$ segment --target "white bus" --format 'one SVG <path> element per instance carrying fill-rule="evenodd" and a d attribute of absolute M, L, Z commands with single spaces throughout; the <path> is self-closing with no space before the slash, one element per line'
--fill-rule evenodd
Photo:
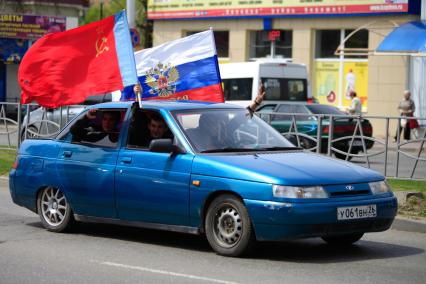
<path fill-rule="evenodd" d="M 219 64 L 219 66 L 225 98 L 226 102 L 247 106 L 257 95 L 260 82 L 262 82 L 266 90 L 265 101 L 311 101 L 312 97 L 309 85 L 307 67 L 303 64 L 293 63 L 288 60 L 280 59 L 262 59 L 252 62 L 230 63 Z"/>

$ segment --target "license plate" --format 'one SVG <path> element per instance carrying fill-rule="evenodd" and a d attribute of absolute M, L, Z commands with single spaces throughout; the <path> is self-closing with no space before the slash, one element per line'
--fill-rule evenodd
<path fill-rule="evenodd" d="M 361 146 L 363 145 L 361 140 L 354 140 L 352 144 L 352 146 Z M 351 141 L 348 141 L 348 146 L 351 146 Z"/>
<path fill-rule="evenodd" d="M 374 204 L 372 205 L 361 206 L 347 207 L 338 207 L 337 210 L 337 219 L 340 220 L 346 220 L 359 219 L 376 217 L 377 216 L 377 212 L 376 205 Z"/>

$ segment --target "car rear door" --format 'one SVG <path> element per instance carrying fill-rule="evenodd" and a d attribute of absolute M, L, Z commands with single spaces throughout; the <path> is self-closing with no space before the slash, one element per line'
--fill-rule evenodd
<path fill-rule="evenodd" d="M 80 120 L 85 119 L 86 111 L 78 116 L 79 117 L 66 127 L 59 137 L 62 142 L 58 156 L 57 171 L 63 191 L 70 202 L 74 213 L 87 216 L 92 216 L 110 218 L 116 218 L 114 195 L 114 176 L 119 149 L 118 142 L 110 146 L 103 146 L 94 141 L 90 142 L 86 141 L 76 141 L 76 136 L 72 129 Z M 121 121 L 127 109 L 114 109 L 114 111 L 120 113 L 121 118 L 117 125 L 117 130 L 120 134 L 121 126 Z M 92 128 L 96 128 L 96 123 L 100 123 L 98 116 L 93 122 Z M 111 111 L 108 109 L 97 109 L 100 117 L 104 111 Z"/>

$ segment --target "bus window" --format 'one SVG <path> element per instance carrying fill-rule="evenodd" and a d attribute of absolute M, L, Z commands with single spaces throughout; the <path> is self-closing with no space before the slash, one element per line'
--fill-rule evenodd
<path fill-rule="evenodd" d="M 266 92 L 265 100 L 288 101 L 307 101 L 307 83 L 306 79 L 298 79 L 276 78 L 260 78 L 264 86 L 265 86 Z"/>
<path fill-rule="evenodd" d="M 232 101 L 245 100 L 252 100 L 252 90 L 253 78 L 235 78 L 231 79 L 222 79 L 225 98 L 225 100 L 229 101 L 234 100 Z"/>

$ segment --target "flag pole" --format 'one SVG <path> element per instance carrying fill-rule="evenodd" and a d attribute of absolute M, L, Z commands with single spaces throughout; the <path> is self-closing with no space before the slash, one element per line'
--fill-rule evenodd
<path fill-rule="evenodd" d="M 141 87 L 140 83 L 137 83 L 138 88 L 139 87 L 137 91 L 136 92 L 137 99 L 139 106 L 140 110 L 142 108 L 142 104 L 141 93 Z"/>

